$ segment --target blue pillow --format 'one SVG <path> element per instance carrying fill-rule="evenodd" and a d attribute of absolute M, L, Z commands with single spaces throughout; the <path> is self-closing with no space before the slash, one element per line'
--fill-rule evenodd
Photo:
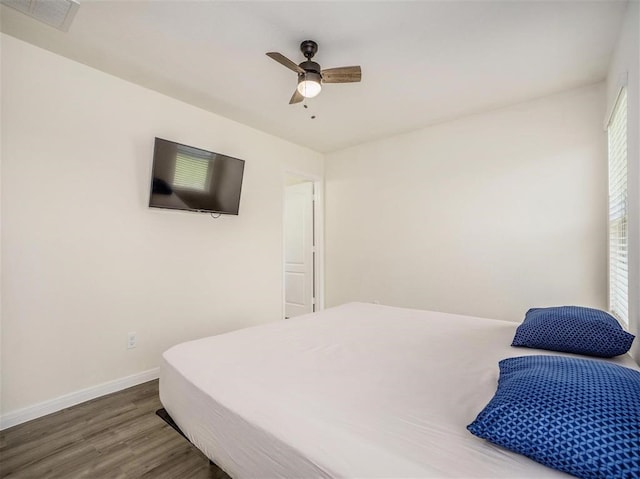
<path fill-rule="evenodd" d="M 511 346 L 519 346 L 602 357 L 612 357 L 626 353 L 630 348 L 635 336 L 625 331 L 614 317 L 603 311 L 589 308 L 574 306 L 563 306 L 546 308 L 533 308 L 528 311 L 523 322 L 517 329 Z"/>
<path fill-rule="evenodd" d="M 496 394 L 473 422 L 467 427 L 470 432 L 493 443 L 524 455 L 542 464 L 579 477 L 593 479 L 640 478 L 640 372 L 604 361 L 554 356 L 538 355 L 506 359 L 499 362 L 500 375 Z"/>

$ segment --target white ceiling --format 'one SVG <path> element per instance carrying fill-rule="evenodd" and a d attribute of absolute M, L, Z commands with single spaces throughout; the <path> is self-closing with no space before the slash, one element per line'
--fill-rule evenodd
<path fill-rule="evenodd" d="M 183 1 L 83 1 L 67 34 L 2 5 L 0 11 L 3 32 L 104 71 L 320 152 L 329 152 L 376 138 L 389 136 L 467 114 L 503 106 L 603 80 L 626 7 L 626 1 L 477 1 L 381 2 Z M 267 57 L 267 51 L 278 51 L 298 63 L 304 59 L 298 49 L 302 39 L 317 40 L 320 50 L 314 59 L 325 68 L 353 65 L 362 65 L 362 83 L 325 85 L 320 95 L 308 101 L 308 107 L 287 104 L 296 84 L 296 74 Z"/>

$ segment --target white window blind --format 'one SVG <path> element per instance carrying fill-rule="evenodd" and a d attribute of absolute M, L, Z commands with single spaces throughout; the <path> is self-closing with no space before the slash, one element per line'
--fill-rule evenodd
<path fill-rule="evenodd" d="M 627 149 L 627 97 L 626 88 L 622 88 L 613 111 L 608 128 L 609 193 L 609 309 L 623 324 L 628 325 L 628 238 Z"/>
<path fill-rule="evenodd" d="M 207 184 L 209 171 L 209 162 L 207 158 L 199 158 L 194 155 L 183 154 L 178 151 L 176 159 L 173 185 L 177 187 L 201 191 L 207 190 Z"/>

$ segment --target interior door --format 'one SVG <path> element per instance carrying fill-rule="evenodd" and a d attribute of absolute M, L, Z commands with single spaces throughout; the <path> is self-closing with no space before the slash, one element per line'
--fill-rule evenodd
<path fill-rule="evenodd" d="M 313 182 L 308 181 L 285 187 L 285 211 L 284 215 L 285 229 L 285 316 L 287 318 L 314 311 L 314 254 L 313 215 Z"/>

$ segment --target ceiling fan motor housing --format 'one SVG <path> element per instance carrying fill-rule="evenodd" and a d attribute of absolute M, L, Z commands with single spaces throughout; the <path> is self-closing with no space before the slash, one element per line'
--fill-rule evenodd
<path fill-rule="evenodd" d="M 310 60 L 300 63 L 299 66 L 307 72 L 311 72 L 320 74 L 321 70 L 321 68 L 319 64 Z"/>

